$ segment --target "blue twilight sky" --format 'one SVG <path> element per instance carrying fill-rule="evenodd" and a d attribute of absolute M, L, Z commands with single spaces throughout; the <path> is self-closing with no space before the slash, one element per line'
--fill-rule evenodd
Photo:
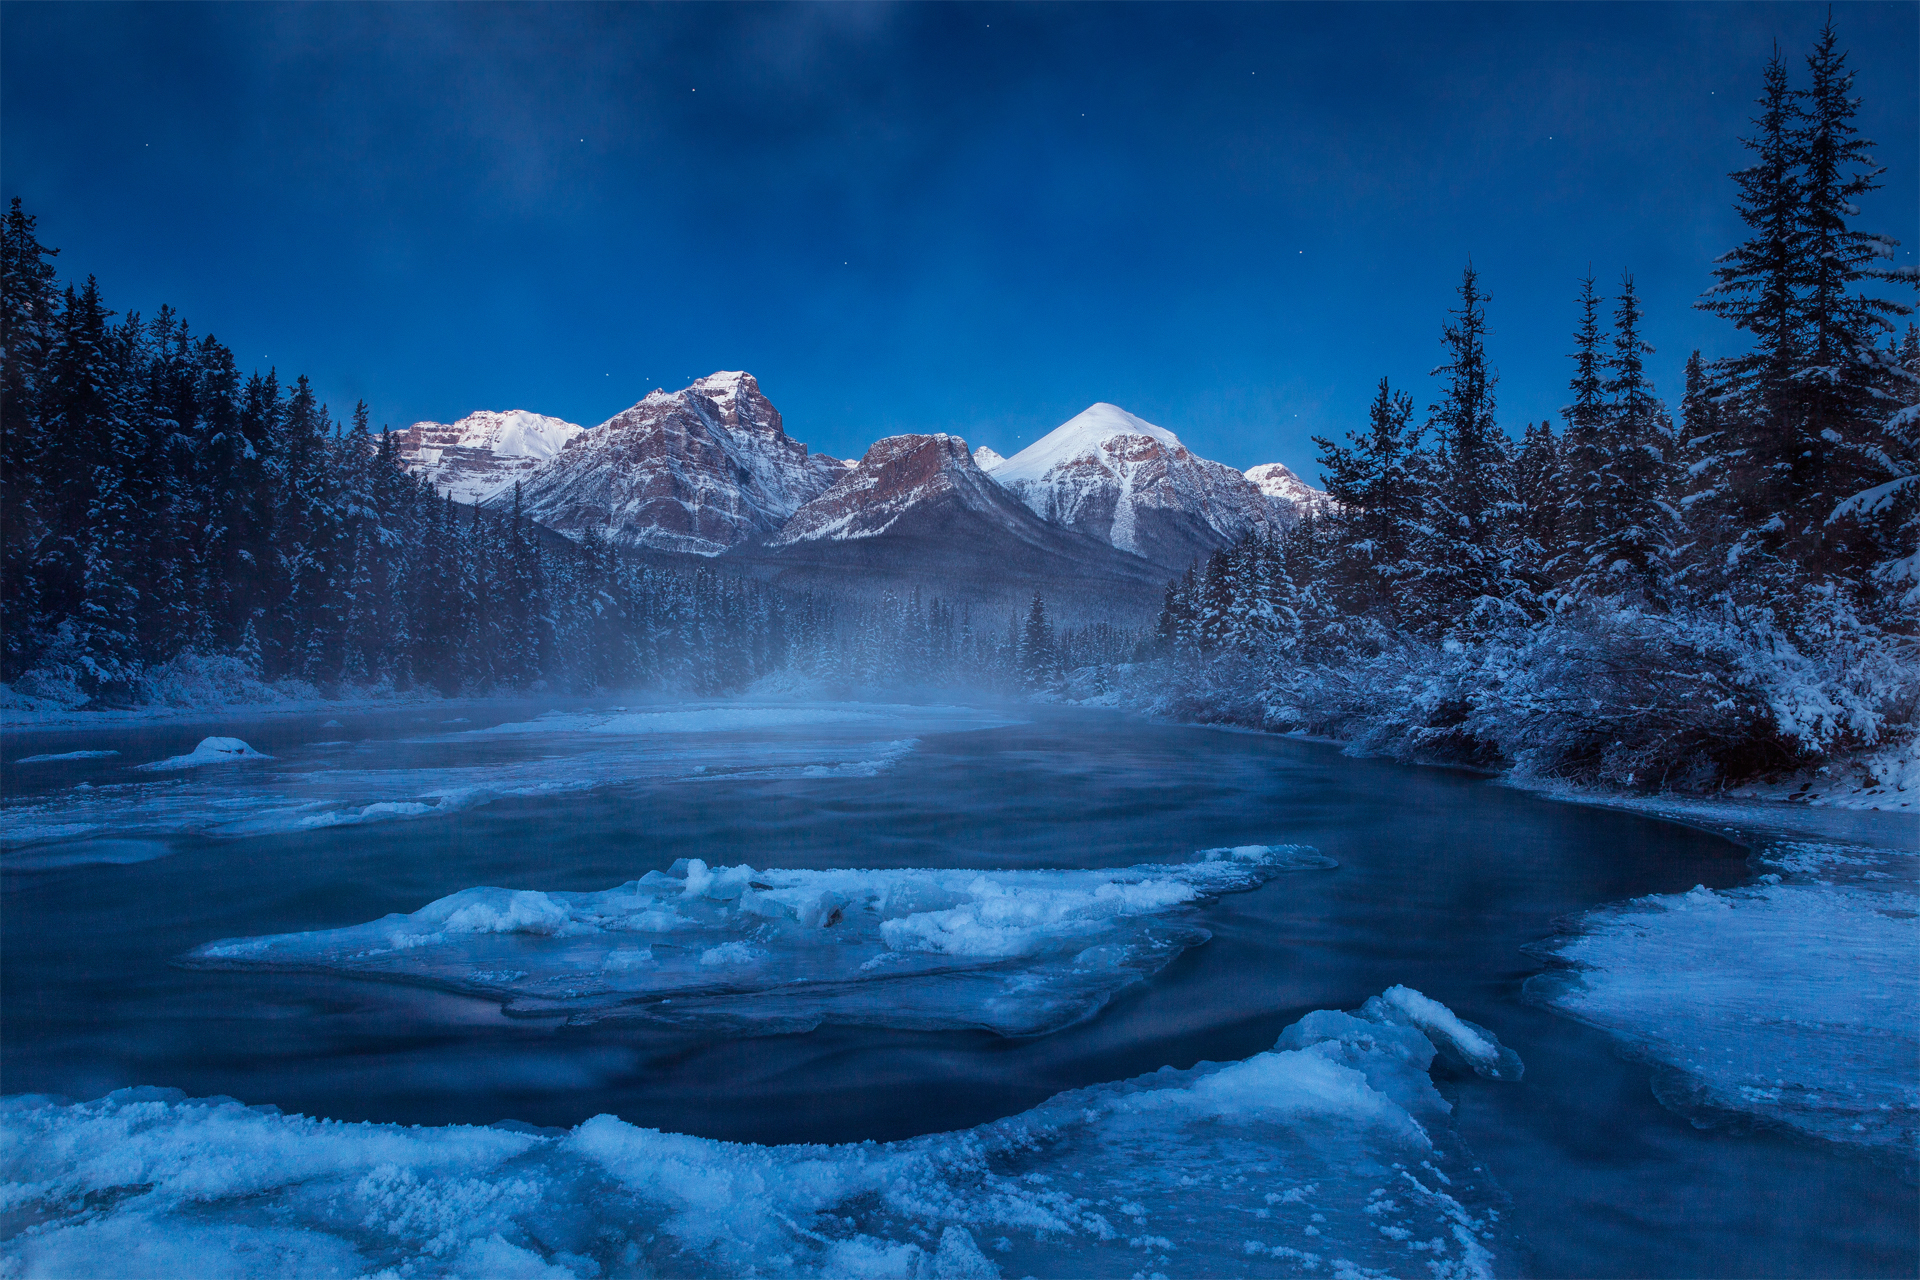
<path fill-rule="evenodd" d="M 1773 40 L 1801 61 L 1826 5 L 1154 5 L 7 5 L 0 9 L 0 188 L 25 200 L 65 273 L 95 273 L 119 309 L 173 305 L 250 365 L 310 374 L 339 416 L 364 396 L 378 425 L 520 407 L 594 425 L 645 394 L 724 367 L 753 370 L 800 441 L 845 456 L 892 432 L 950 430 L 1009 454 L 1095 400 L 1110 400 L 1177 432 L 1197 451 L 1240 467 L 1275 459 L 1310 472 L 1313 435 L 1355 428 L 1382 373 L 1430 403 L 1442 318 L 1469 255 L 1488 288 L 1503 426 L 1554 415 L 1563 402 L 1576 281 L 1589 265 L 1610 285 L 1631 268 L 1645 301 L 1660 391 L 1673 400 L 1687 350 L 1732 350 L 1729 328 L 1691 309 L 1713 258 L 1739 239 L 1727 178 Z M 1920 6 L 1904 1 L 1834 6 L 1886 177 L 1859 224 L 1901 238 L 1900 262 L 1917 261 Z"/>

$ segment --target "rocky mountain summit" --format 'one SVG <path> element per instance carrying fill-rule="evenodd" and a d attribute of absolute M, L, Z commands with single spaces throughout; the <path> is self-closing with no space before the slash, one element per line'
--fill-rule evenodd
<path fill-rule="evenodd" d="M 1177 571 L 1251 532 L 1268 529 L 1279 517 L 1263 492 L 1241 472 L 1191 453 L 1175 435 L 1112 404 L 1097 403 L 1019 453 L 992 466 L 988 474 L 1040 517 L 1139 556 L 1164 569 Z"/>
<path fill-rule="evenodd" d="M 478 504 L 508 492 L 516 481 L 524 482 L 582 432 L 582 426 L 523 410 L 475 412 L 451 424 L 423 421 L 393 435 L 395 449 L 403 465 L 461 503 Z"/>
<path fill-rule="evenodd" d="M 789 585 L 906 591 L 917 586 L 952 600 L 1003 605 L 1020 603 L 1035 589 L 1080 615 L 1133 616 L 1159 598 L 1166 576 L 1143 560 L 1086 535 L 1045 521 L 981 470 L 963 438 L 948 434 L 908 434 L 881 439 L 832 487 L 800 508 L 765 548 L 742 547 L 731 557 Z"/>
<path fill-rule="evenodd" d="M 711 556 L 776 533 L 799 508 L 834 484 L 847 468 L 840 460 L 814 452 L 785 434 L 780 415 L 748 372 L 715 372 L 672 394 L 657 389 L 634 406 L 579 437 L 527 482 L 524 492 L 527 513 L 541 523 L 577 539 L 594 532 L 617 545 Z"/>
<path fill-rule="evenodd" d="M 1282 511 L 1283 516 L 1294 517 L 1323 506 L 1330 501 L 1327 493 L 1311 486 L 1281 462 L 1255 466 L 1243 474 Z"/>

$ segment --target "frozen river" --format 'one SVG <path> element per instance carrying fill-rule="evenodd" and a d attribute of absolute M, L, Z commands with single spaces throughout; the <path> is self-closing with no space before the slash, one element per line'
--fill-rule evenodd
<path fill-rule="evenodd" d="M 926 1275 L 1115 1274 L 1913 1275 L 1916 1191 L 1905 1076 L 1850 1111 L 1887 1136 L 1875 1146 L 1690 1105 L 1656 1044 L 1626 1034 L 1625 1003 L 1552 1012 L 1535 977 L 1558 921 L 1644 894 L 1749 907 L 1759 929 L 1780 904 L 1708 894 L 1753 882 L 1748 849 L 1714 833 L 1637 814 L 1556 803 L 1462 773 L 1348 758 L 1323 745 L 1068 709 L 749 703 L 622 707 L 601 703 L 279 717 L 264 721 L 7 734 L 1 1059 L 6 1093 L 86 1101 L 136 1085 L 180 1093 L 127 1095 L 91 1110 L 16 1100 L 6 1122 L 9 1256 L 52 1275 L 158 1236 L 153 1268 L 318 1273 L 610 1275 L 744 1270 Z M 265 757 L 163 768 L 210 734 L 239 736 Z M 1912 915 L 1863 897 L 1837 928 L 1906 929 Z M 205 1160 L 232 1164 L 230 1182 L 194 1192 Z M 629 1209 L 570 1217 L 555 1205 L 619 1200 Z M 257 1106 L 372 1128 L 298 1125 Z"/>

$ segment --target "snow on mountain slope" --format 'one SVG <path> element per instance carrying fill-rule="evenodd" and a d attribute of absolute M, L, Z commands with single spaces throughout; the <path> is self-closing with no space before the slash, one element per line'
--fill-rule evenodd
<path fill-rule="evenodd" d="M 618 545 L 710 555 L 775 532 L 797 509 L 845 475 L 847 465 L 787 437 L 779 414 L 747 372 L 715 372 L 674 394 L 656 390 L 636 405 L 577 438 L 525 485 L 527 512 L 538 522 L 576 539 L 594 530 Z"/>
<path fill-rule="evenodd" d="M 1191 453 L 1174 434 L 1109 403 L 1097 403 L 1016 455 L 993 466 L 988 474 L 1039 516 L 1144 558 L 1166 569 L 1180 569 L 1250 531 L 1270 527 L 1276 515 L 1265 495 L 1241 472 Z"/>
<path fill-rule="evenodd" d="M 963 439 L 946 434 L 908 434 L 879 440 L 835 485 L 799 509 L 765 548 L 736 552 L 741 560 L 757 560 L 757 570 L 791 585 L 867 591 L 925 589 L 953 602 L 1024 604 L 1035 589 L 1074 615 L 1138 618 L 1159 599 L 1166 579 L 1154 566 L 1087 535 L 1045 521 L 981 470 Z"/>
<path fill-rule="evenodd" d="M 973 456 L 975 462 L 982 470 L 989 470 L 993 467 L 1005 461 L 1004 457 L 989 447 L 983 445 L 974 449 Z"/>
<path fill-rule="evenodd" d="M 1326 493 L 1311 486 L 1281 462 L 1257 465 L 1245 472 L 1246 478 L 1279 507 L 1284 518 L 1304 514 L 1309 510 L 1322 508 L 1331 501 Z"/>
<path fill-rule="evenodd" d="M 457 502 L 480 503 L 509 491 L 516 481 L 524 482 L 584 429 L 579 425 L 522 410 L 501 412 L 479 411 L 450 424 L 423 421 L 393 435 L 394 446 L 405 468 L 431 482 L 439 491 L 451 491 Z"/>
<path fill-rule="evenodd" d="M 948 434 L 909 434 L 885 438 L 875 443 L 852 470 L 845 473 L 833 486 L 795 513 L 772 541 L 777 544 L 823 539 L 844 540 L 882 535 L 914 507 L 950 499 L 975 510 L 1008 518 L 1005 499 L 974 462 L 963 439 Z"/>

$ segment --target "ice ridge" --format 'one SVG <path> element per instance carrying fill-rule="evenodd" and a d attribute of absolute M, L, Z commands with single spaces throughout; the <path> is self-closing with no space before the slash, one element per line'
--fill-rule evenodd
<path fill-rule="evenodd" d="M 1353 1015 L 1323 1009 L 1288 1028 L 1271 1052 L 1064 1093 L 1025 1113 L 974 1128 L 883 1144 L 760 1146 L 663 1133 L 601 1114 L 562 1134 L 501 1127 L 346 1124 L 155 1089 L 127 1089 L 81 1105 L 28 1096 L 0 1103 L 0 1236 L 12 1274 L 237 1277 L 300 1275 L 619 1277 L 636 1275 L 848 1277 L 1415 1275 L 1451 1280 L 1513 1274 L 1512 1242 L 1494 1186 L 1450 1132 L 1448 1107 L 1426 1074 L 1437 1049 L 1390 992 Z"/>
<path fill-rule="evenodd" d="M 827 1023 L 921 1029 L 984 1028 L 1006 1035 L 1039 1035 L 1092 1015 L 1123 987 L 1156 973 L 1183 950 L 1208 940 L 1193 907 L 1214 895 L 1251 890 L 1281 872 L 1333 867 L 1333 861 L 1300 845 L 1203 850 L 1186 862 L 1100 870 L 757 870 L 750 866 L 714 867 L 692 858 L 603 892 L 546 892 L 483 887 L 462 890 L 411 912 L 341 929 L 216 941 L 193 950 L 182 961 L 200 967 L 320 970 L 409 982 L 499 999 L 509 1014 L 564 1017 L 576 1023 L 619 1017 L 746 1034 L 802 1030 Z"/>

